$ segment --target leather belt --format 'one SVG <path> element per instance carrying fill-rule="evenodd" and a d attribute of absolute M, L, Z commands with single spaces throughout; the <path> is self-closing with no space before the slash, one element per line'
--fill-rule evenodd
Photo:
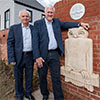
<path fill-rule="evenodd" d="M 58 50 L 56 49 L 52 49 L 48 50 L 48 52 L 53 52 Z"/>
<path fill-rule="evenodd" d="M 23 52 L 24 55 L 31 54 L 32 54 L 32 51 L 26 51 L 28 52 Z"/>

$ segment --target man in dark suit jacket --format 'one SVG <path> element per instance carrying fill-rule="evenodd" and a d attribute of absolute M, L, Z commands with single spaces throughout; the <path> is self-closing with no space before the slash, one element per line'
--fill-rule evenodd
<path fill-rule="evenodd" d="M 14 66 L 15 85 L 16 94 L 17 100 L 23 100 L 24 94 L 25 91 L 25 96 L 30 100 L 35 100 L 35 99 L 31 94 L 32 88 L 32 84 L 33 68 L 33 62 L 34 64 L 33 60 L 32 45 L 32 40 L 33 26 L 29 24 L 30 18 L 30 13 L 28 11 L 24 10 L 22 10 L 21 12 L 20 10 L 19 17 L 21 21 L 21 23 L 19 24 L 14 25 L 10 27 L 8 35 L 7 43 L 8 59 L 8 63 Z M 25 89 L 24 91 L 23 84 L 23 69 L 25 69 Z"/>
<path fill-rule="evenodd" d="M 41 100 L 47 100 L 49 96 L 49 92 L 47 88 L 47 81 L 46 76 L 47 78 L 48 67 L 50 70 L 52 81 L 54 97 L 54 100 L 64 100 L 64 99 L 61 86 L 60 73 L 60 64 L 59 55 L 64 56 L 64 51 L 62 39 L 61 33 L 61 29 L 66 29 L 76 27 L 82 26 L 86 29 L 90 28 L 88 27 L 90 26 L 86 23 L 72 22 L 62 22 L 58 19 L 57 18 L 53 18 L 54 16 L 55 8 L 51 6 L 47 6 L 49 7 L 45 8 L 45 18 L 37 21 L 34 24 L 33 41 L 33 50 L 34 58 L 36 61 L 38 68 L 40 83 L 40 89 L 43 96 L 43 99 Z"/>

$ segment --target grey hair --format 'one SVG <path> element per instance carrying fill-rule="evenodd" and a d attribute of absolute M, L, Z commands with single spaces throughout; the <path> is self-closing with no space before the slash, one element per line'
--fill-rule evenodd
<path fill-rule="evenodd" d="M 26 10 L 26 9 L 22 9 L 24 10 L 19 11 L 19 18 L 22 12 L 26 12 L 30 15 L 28 16 L 31 16 L 29 11 Z"/>
<path fill-rule="evenodd" d="M 51 5 L 47 5 L 49 6 L 46 6 L 44 12 L 45 10 L 45 13 L 48 8 L 52 8 L 54 13 L 55 11 L 55 7 Z"/>

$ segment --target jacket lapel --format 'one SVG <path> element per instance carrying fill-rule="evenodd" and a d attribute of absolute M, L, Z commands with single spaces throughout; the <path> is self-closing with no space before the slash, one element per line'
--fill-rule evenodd
<path fill-rule="evenodd" d="M 21 41 L 22 45 L 23 48 L 23 40 L 22 29 L 21 22 L 18 27 L 18 31 L 17 35 L 19 40 Z"/>
<path fill-rule="evenodd" d="M 22 40 L 22 28 L 21 24 L 18 25 L 18 29 L 17 32 L 18 30 L 17 35 L 19 38 L 20 39 Z"/>
<path fill-rule="evenodd" d="M 52 25 L 54 34 L 57 41 L 58 41 L 58 39 L 57 36 L 58 38 L 57 31 L 57 26 L 54 19 L 53 20 Z"/>
<path fill-rule="evenodd" d="M 42 23 L 43 30 L 47 39 L 48 39 L 48 43 L 49 41 L 49 39 L 48 32 L 45 20 L 44 18 L 42 21 L 43 25 Z"/>
<path fill-rule="evenodd" d="M 32 34 L 33 27 L 31 25 L 29 26 L 31 31 L 31 36 Z"/>
<path fill-rule="evenodd" d="M 44 18 L 43 21 L 43 25 L 42 23 L 44 31 L 46 33 L 48 33 L 46 23 Z"/>

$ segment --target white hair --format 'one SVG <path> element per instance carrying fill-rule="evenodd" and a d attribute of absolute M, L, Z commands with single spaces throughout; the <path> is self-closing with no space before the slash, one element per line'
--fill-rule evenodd
<path fill-rule="evenodd" d="M 20 17 L 22 12 L 26 12 L 30 15 L 28 16 L 31 16 L 29 11 L 26 10 L 26 9 L 22 9 L 24 10 L 19 11 L 19 17 Z"/>
<path fill-rule="evenodd" d="M 51 5 L 47 5 L 49 6 L 46 6 L 44 12 L 45 10 L 45 13 L 48 8 L 52 8 L 54 13 L 55 11 L 55 7 Z"/>

